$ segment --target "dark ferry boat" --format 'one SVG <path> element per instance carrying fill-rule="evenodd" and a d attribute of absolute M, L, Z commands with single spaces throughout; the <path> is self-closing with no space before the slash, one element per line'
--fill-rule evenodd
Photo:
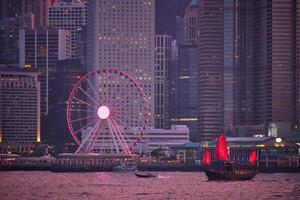
<path fill-rule="evenodd" d="M 234 181 L 251 180 L 257 174 L 257 170 L 255 166 L 256 158 L 256 152 L 254 151 L 250 153 L 249 160 L 249 164 L 236 163 L 229 160 L 228 144 L 224 135 L 222 133 L 218 139 L 217 138 L 215 152 L 214 156 L 216 160 L 215 162 L 211 162 L 211 157 L 209 151 L 205 150 L 202 161 L 203 169 L 209 181 L 223 180 L 226 181 Z"/>
<path fill-rule="evenodd" d="M 134 174 L 136 176 L 139 178 L 154 178 L 157 176 L 155 175 L 150 173 L 146 171 L 147 172 L 143 172 L 135 171 Z"/>

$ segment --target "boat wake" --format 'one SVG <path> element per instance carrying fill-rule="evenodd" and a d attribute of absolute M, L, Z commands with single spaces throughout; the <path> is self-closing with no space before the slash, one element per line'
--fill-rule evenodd
<path fill-rule="evenodd" d="M 165 179 L 170 178 L 170 176 L 166 176 L 158 175 L 157 178 Z"/>

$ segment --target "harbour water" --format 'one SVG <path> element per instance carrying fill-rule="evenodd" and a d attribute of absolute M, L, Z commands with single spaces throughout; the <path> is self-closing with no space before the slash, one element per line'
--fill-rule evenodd
<path fill-rule="evenodd" d="M 300 173 L 288 174 L 258 174 L 252 181 L 234 182 L 208 182 L 204 173 L 200 172 L 153 172 L 159 177 L 155 178 L 143 179 L 135 177 L 132 173 L 115 173 L 111 172 L 91 173 L 62 173 L 40 172 L 36 171 L 30 172 L 17 171 L 13 172 L 0 172 L 0 199 L 3 200 L 23 199 L 21 200 L 50 199 L 81 200 L 87 199 L 91 200 L 112 199 L 116 199 L 120 200 L 127 199 L 186 199 L 274 199 L 300 199 Z"/>

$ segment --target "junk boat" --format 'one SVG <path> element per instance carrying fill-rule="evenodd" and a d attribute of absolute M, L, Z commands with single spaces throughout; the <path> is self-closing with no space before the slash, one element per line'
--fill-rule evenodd
<path fill-rule="evenodd" d="M 216 161 L 211 163 L 211 157 L 209 151 L 207 150 L 204 151 L 202 161 L 203 170 L 205 173 L 209 181 L 216 181 L 220 180 L 229 181 L 235 181 L 250 180 L 254 178 L 257 173 L 257 170 L 255 165 L 256 161 L 256 151 L 254 150 L 250 153 L 249 158 L 249 163 L 236 163 L 232 161 L 229 161 L 229 149 L 228 144 L 225 137 L 223 133 L 222 133 L 216 142 L 215 152 L 214 157 Z"/>
<path fill-rule="evenodd" d="M 155 175 L 150 173 L 146 171 L 146 172 L 135 171 L 134 174 L 136 176 L 140 178 L 153 178 L 157 176 Z"/>

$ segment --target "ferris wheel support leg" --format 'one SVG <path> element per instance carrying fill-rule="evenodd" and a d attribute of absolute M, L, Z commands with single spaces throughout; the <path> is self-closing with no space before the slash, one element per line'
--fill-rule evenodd
<path fill-rule="evenodd" d="M 119 135 L 121 140 L 124 144 L 125 149 L 124 150 L 127 155 L 131 155 L 131 153 L 127 144 L 119 127 L 115 120 L 113 118 L 112 122 L 116 128 L 116 130 Z"/>
<path fill-rule="evenodd" d="M 118 123 L 124 125 L 122 126 L 129 127 L 127 124 L 116 117 L 114 118 L 117 124 Z M 133 143 L 131 139 L 125 134 L 126 139 L 130 142 L 128 143 Z"/>
<path fill-rule="evenodd" d="M 89 141 L 96 129 L 99 125 L 99 121 L 98 121 L 90 132 L 84 139 L 81 143 L 79 147 L 78 148 L 75 153 L 85 153 L 84 149 L 85 151 L 84 147 L 87 141 Z"/>
<path fill-rule="evenodd" d="M 120 145 L 122 149 L 126 154 L 126 146 L 123 144 L 125 144 L 124 141 L 123 142 L 119 135 L 115 126 L 111 120 L 109 120 L 110 122 L 111 128 L 112 126 L 113 131 L 115 134 L 118 141 L 119 147 Z"/>
<path fill-rule="evenodd" d="M 108 120 L 108 124 L 110 131 L 112 135 L 113 141 L 116 148 L 117 153 L 119 154 L 120 153 L 119 150 L 119 146 L 117 144 L 114 133 L 112 132 L 114 132 L 112 128 L 111 122 Z"/>
<path fill-rule="evenodd" d="M 96 128 L 91 138 L 88 143 L 87 148 L 86 146 L 85 152 L 90 153 L 92 150 L 93 145 L 95 144 L 96 140 L 97 139 L 101 129 L 102 129 L 104 122 L 102 119 L 100 125 Z"/>

